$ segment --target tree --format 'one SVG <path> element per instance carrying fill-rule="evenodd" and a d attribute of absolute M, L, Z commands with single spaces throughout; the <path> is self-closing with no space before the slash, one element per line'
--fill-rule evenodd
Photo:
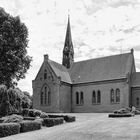
<path fill-rule="evenodd" d="M 16 85 L 18 80 L 25 78 L 25 74 L 30 67 L 30 62 L 31 64 L 32 59 L 28 54 L 27 56 L 28 38 L 28 30 L 24 23 L 21 22 L 19 16 L 15 17 L 14 17 L 7 13 L 5 11 L 3 8 L 0 8 L 0 84 L 5 84 L 8 88 L 13 86 Z"/>

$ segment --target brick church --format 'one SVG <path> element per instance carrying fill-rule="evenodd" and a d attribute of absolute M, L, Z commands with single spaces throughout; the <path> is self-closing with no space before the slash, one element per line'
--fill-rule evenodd
<path fill-rule="evenodd" d="M 133 48 L 129 53 L 127 53 L 92 59 L 76 62 L 74 62 L 74 49 L 72 41 L 70 21 L 68 17 L 68 22 L 64 46 L 62 64 L 50 60 L 48 55 L 44 55 L 44 60 L 36 77 L 32 82 L 33 90 L 33 107 L 41 110 L 47 112 L 111 112 L 114 110 L 134 106 L 138 109 L 140 109 L 140 73 L 136 72 L 135 63 L 133 52 Z"/>

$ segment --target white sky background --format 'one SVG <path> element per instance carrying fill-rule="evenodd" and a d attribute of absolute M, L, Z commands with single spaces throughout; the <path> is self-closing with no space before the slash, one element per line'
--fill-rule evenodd
<path fill-rule="evenodd" d="M 28 54 L 33 57 L 32 67 L 29 69 L 25 79 L 19 81 L 18 85 L 20 89 L 24 91 L 29 91 L 32 95 L 32 81 L 35 77 L 43 61 L 43 54 L 49 54 L 49 58 L 57 62 L 62 63 L 62 52 L 64 45 L 68 15 L 68 8 L 69 10 L 72 36 L 75 54 L 75 61 L 83 60 L 88 59 L 105 56 L 121 53 L 130 52 L 130 48 L 134 48 L 134 52 L 136 67 L 137 71 L 140 71 L 140 0 L 0 0 L 0 7 L 2 7 L 9 13 L 14 16 L 20 15 L 21 21 L 25 23 L 28 28 L 29 32 L 29 43 Z"/>

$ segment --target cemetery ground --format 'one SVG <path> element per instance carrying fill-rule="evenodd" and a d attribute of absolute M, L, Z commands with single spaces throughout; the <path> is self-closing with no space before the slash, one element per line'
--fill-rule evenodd
<path fill-rule="evenodd" d="M 34 131 L 23 133 L 18 134 L 10 136 L 3 138 L 0 139 L 3 140 L 139 140 L 140 138 L 140 115 L 136 115 L 133 117 L 112 118 L 108 118 L 108 113 L 69 113 L 68 115 L 76 116 L 76 122 L 68 123 L 64 123 L 64 124 L 52 127 L 42 127 L 42 129 Z"/>

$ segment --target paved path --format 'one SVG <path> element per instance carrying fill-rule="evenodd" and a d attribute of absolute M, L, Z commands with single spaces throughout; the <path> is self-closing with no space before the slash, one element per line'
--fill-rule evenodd
<path fill-rule="evenodd" d="M 24 133 L 7 137 L 3 138 L 0 139 L 3 140 L 140 140 L 140 115 L 134 117 L 126 118 L 108 118 L 108 114 L 102 113 L 78 113 L 76 114 L 69 114 L 71 115 L 75 115 L 77 119 L 76 122 L 70 123 L 65 123 L 61 125 L 49 128 L 44 127 L 40 130 L 29 132 Z"/>

